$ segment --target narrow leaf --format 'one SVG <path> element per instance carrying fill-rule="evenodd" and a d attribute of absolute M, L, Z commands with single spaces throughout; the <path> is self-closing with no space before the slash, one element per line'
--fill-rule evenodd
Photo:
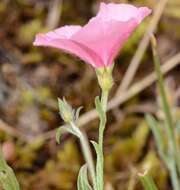
<path fill-rule="evenodd" d="M 2 151 L 0 151 L 0 180 L 1 184 L 4 189 L 5 190 L 20 190 L 19 184 L 13 171 L 8 165 L 5 160 L 2 154 Z"/>
<path fill-rule="evenodd" d="M 168 164 L 168 159 L 164 152 L 164 145 L 163 140 L 160 129 L 158 126 L 158 124 L 156 120 L 151 114 L 147 114 L 146 116 L 146 120 L 153 133 L 155 140 L 158 151 L 159 154 L 165 163 Z"/>
<path fill-rule="evenodd" d="M 152 178 L 152 177 L 145 173 L 146 174 L 139 174 L 140 179 L 142 184 L 144 188 L 144 190 L 158 190 L 158 189 L 153 179 Z"/>
<path fill-rule="evenodd" d="M 99 144 L 94 141 L 91 141 L 91 142 L 93 145 L 96 152 L 97 157 L 96 168 L 96 182 L 97 188 L 98 190 L 102 190 L 103 189 L 102 185 L 104 184 L 103 177 L 103 154 L 99 146 Z"/>
<path fill-rule="evenodd" d="M 77 183 L 78 190 L 92 190 L 91 186 L 90 185 L 88 180 L 87 169 L 87 165 L 83 165 L 80 170 L 79 173 Z"/>

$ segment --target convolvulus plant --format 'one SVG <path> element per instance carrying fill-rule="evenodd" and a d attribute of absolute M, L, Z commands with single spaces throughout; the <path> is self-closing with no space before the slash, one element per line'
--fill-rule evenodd
<path fill-rule="evenodd" d="M 45 34 L 38 34 L 33 45 L 42 46 L 49 46 L 61 49 L 66 52 L 74 54 L 89 64 L 91 64 L 95 69 L 99 85 L 101 89 L 101 95 L 95 98 L 95 103 L 96 109 L 98 113 L 100 121 L 99 128 L 98 142 L 91 141 L 96 151 L 96 162 L 94 167 L 94 165 L 89 143 L 85 134 L 78 127 L 78 119 L 81 108 L 75 110 L 64 100 L 58 99 L 59 108 L 61 117 L 67 125 L 67 127 L 59 127 L 56 136 L 57 141 L 60 142 L 60 137 L 62 132 L 66 131 L 74 135 L 79 139 L 86 163 L 80 170 L 78 175 L 77 186 L 78 190 L 104 190 L 104 166 L 103 143 L 103 137 L 107 119 L 106 115 L 108 96 L 110 90 L 113 84 L 113 79 L 112 75 L 115 58 L 121 48 L 130 35 L 146 16 L 150 14 L 151 10 L 146 7 L 137 8 L 131 5 L 125 4 L 109 4 L 101 3 L 100 9 L 97 15 L 94 17 L 83 27 L 75 25 L 71 26 L 65 26 Z M 158 150 L 160 156 L 169 170 L 173 188 L 175 190 L 180 190 L 180 184 L 179 180 L 180 170 L 180 159 L 179 148 L 176 140 L 171 113 L 166 96 L 165 89 L 163 83 L 163 79 L 160 68 L 160 63 L 156 49 L 156 43 L 154 38 L 152 38 L 152 42 L 154 62 L 158 80 L 158 85 L 165 118 L 164 125 L 168 141 L 168 145 L 167 150 L 164 144 L 163 138 L 156 119 L 151 115 L 147 115 L 146 118 L 153 132 Z M 4 159 L 0 151 L 0 182 L 5 190 L 19 190 L 19 185 L 13 172 Z M 146 190 L 157 190 L 157 188 L 151 177 L 146 174 L 139 175 L 143 185 Z M 88 171 L 89 171 L 92 183 L 89 182 Z"/>
<path fill-rule="evenodd" d="M 152 36 L 151 40 L 153 55 L 155 70 L 157 75 L 158 81 L 158 90 L 159 88 L 161 102 L 164 115 L 163 130 L 165 132 L 167 140 L 167 146 L 166 148 L 165 143 L 163 137 L 162 131 L 159 127 L 159 122 L 151 115 L 150 114 L 146 115 L 146 119 L 153 133 L 158 151 L 159 155 L 166 165 L 169 171 L 172 184 L 174 190 L 180 190 L 180 183 L 179 179 L 180 171 L 180 154 L 178 144 L 176 139 L 175 130 L 175 125 L 172 118 L 170 106 L 169 107 L 165 89 L 164 84 L 163 76 L 160 69 L 160 62 L 159 57 L 157 51 L 157 47 L 156 40 L 154 36 Z"/>
<path fill-rule="evenodd" d="M 131 5 L 125 4 L 117 4 L 111 3 L 109 4 L 101 3 L 99 12 L 83 27 L 75 25 L 62 27 L 50 32 L 46 34 L 38 34 L 33 45 L 40 46 L 49 46 L 61 49 L 66 52 L 74 54 L 89 64 L 91 64 L 95 69 L 99 85 L 101 89 L 101 95 L 95 99 L 95 104 L 100 120 L 98 142 L 91 141 L 95 149 L 97 156 L 95 170 L 94 167 L 89 145 L 84 135 L 78 127 L 78 123 L 79 109 L 76 111 L 71 108 L 65 100 L 59 100 L 59 107 L 62 118 L 68 126 L 59 128 L 56 136 L 58 143 L 62 131 L 67 131 L 79 138 L 80 143 L 82 148 L 87 165 L 84 165 L 80 170 L 78 178 L 78 190 L 88 190 L 92 189 L 97 190 L 104 190 L 104 167 L 103 144 L 104 131 L 107 119 L 106 115 L 108 96 L 110 90 L 113 84 L 113 79 L 112 75 L 114 59 L 123 45 L 130 35 L 146 16 L 150 14 L 151 10 L 146 7 L 137 8 Z M 92 185 L 88 182 L 87 169 L 88 167 L 92 182 Z"/>

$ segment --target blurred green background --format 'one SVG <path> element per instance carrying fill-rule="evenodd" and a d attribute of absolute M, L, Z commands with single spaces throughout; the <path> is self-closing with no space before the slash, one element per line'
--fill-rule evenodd
<path fill-rule="evenodd" d="M 94 0 L 0 0 L 0 7 L 0 129 L 0 139 L 5 157 L 16 173 L 23 190 L 75 190 L 78 171 L 80 167 L 84 162 L 77 139 L 68 134 L 64 136 L 60 145 L 55 143 L 54 133 L 47 133 L 63 124 L 58 112 L 57 97 L 66 97 L 69 103 L 75 107 L 83 106 L 82 114 L 94 108 L 94 99 L 100 92 L 93 68 L 77 58 L 66 54 L 56 49 L 41 47 L 33 47 L 32 43 L 36 33 L 48 31 L 64 25 L 78 24 L 83 25 L 97 12 L 100 1 Z M 138 172 L 148 168 L 161 190 L 167 190 L 171 188 L 166 168 L 158 156 L 152 135 L 144 119 L 144 114 L 150 112 L 162 121 L 162 115 L 158 92 L 155 83 L 137 95 L 132 97 L 122 105 L 108 112 L 108 122 L 105 134 L 105 177 L 106 185 L 105 190 L 135 190 L 142 189 L 137 176 Z M 180 51 L 180 0 L 169 0 L 164 10 L 156 32 L 159 54 L 163 63 Z M 148 26 L 152 16 L 149 16 L 138 28 L 128 41 L 117 58 L 114 73 L 115 82 L 110 96 L 113 97 L 138 46 L 139 42 Z M 180 117 L 179 100 L 180 91 L 179 86 L 180 78 L 179 73 L 180 67 L 178 66 L 166 75 L 166 85 L 169 101 L 173 111 L 174 120 L 178 121 Z M 143 80 L 153 69 L 151 48 L 148 47 L 133 82 Z M 147 6 L 154 9 L 160 1 L 154 0 L 107 0 L 104 2 L 129 3 L 139 6 Z M 89 139 L 97 139 L 97 128 L 98 120 L 94 120 L 85 126 Z"/>

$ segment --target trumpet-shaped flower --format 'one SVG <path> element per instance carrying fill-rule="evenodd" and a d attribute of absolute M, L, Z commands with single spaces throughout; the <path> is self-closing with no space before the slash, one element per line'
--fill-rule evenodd
<path fill-rule="evenodd" d="M 117 4 L 111 3 L 109 4 L 101 3 L 99 11 L 97 15 L 90 20 L 87 24 L 82 27 L 77 25 L 65 26 L 49 32 L 46 34 L 37 34 L 33 45 L 40 46 L 48 46 L 58 48 L 65 51 L 65 52 L 73 54 L 77 56 L 94 67 L 98 68 L 111 66 L 115 58 L 125 42 L 134 30 L 142 21 L 145 17 L 151 13 L 151 10 L 146 7 L 137 8 L 134 6 L 127 4 Z"/>

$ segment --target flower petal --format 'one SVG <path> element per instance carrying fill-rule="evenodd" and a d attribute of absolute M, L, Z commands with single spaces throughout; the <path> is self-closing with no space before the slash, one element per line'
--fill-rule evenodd
<path fill-rule="evenodd" d="M 64 26 L 57 29 L 53 31 L 47 33 L 47 36 L 49 36 L 53 38 L 59 38 L 66 39 L 70 39 L 72 35 L 79 31 L 82 27 L 78 25 L 71 25 L 69 26 Z"/>
<path fill-rule="evenodd" d="M 151 14 L 152 10 L 146 7 L 141 7 L 139 8 L 138 9 L 138 16 L 137 17 L 139 21 L 139 23 L 147 16 L 150 14 Z"/>
<path fill-rule="evenodd" d="M 106 48 L 106 40 L 104 37 L 104 29 L 101 20 L 98 19 L 90 21 L 88 24 L 87 24 L 79 31 L 73 35 L 71 39 L 75 42 L 82 45 L 87 47 L 96 53 L 101 59 L 100 62 L 102 63 L 96 63 L 97 67 L 98 67 L 98 65 L 102 66 L 106 66 L 104 64 L 103 58 L 102 60 L 103 54 L 103 49 Z"/>
<path fill-rule="evenodd" d="M 100 9 L 97 15 L 97 16 L 105 21 L 114 20 L 123 21 L 125 22 L 133 18 L 137 18 L 139 22 L 146 16 L 149 14 L 150 14 L 151 10 L 146 7 L 144 7 L 138 8 L 132 5 L 126 4 L 122 4 L 108 3 L 110 4 L 101 3 L 100 5 Z"/>
<path fill-rule="evenodd" d="M 146 16 L 151 13 L 151 10 L 146 7 L 137 8 L 134 6 L 126 4 L 117 4 L 111 3 L 109 4 L 101 3 L 100 10 L 95 18 L 94 16 L 84 27 L 75 25 L 62 27 L 46 34 L 41 34 L 37 35 L 34 44 L 35 45 L 49 46 L 61 49 L 66 52 L 71 53 L 77 56 L 88 63 L 96 67 L 101 67 L 110 66 L 121 48 L 134 29 L 135 29 Z"/>
<path fill-rule="evenodd" d="M 138 25 L 137 20 L 133 19 L 132 19 L 127 22 L 115 22 L 111 21 L 111 25 L 109 25 L 112 29 L 111 34 L 110 32 L 109 36 L 111 35 L 111 43 L 108 48 L 108 55 L 107 66 L 110 66 L 113 62 L 118 53 L 121 49 L 129 37 L 136 28 Z"/>
<path fill-rule="evenodd" d="M 58 48 L 65 51 L 65 52 L 73 54 L 77 56 L 88 63 L 95 67 L 97 62 L 98 63 L 100 62 L 100 58 L 91 50 L 83 45 L 80 44 L 76 42 L 74 42 L 70 39 L 67 39 L 66 37 L 63 39 L 64 36 L 62 35 L 59 37 L 56 32 L 52 31 L 53 32 L 49 32 L 46 34 L 40 34 L 36 35 L 35 42 L 34 40 L 34 45 L 39 46 L 47 46 L 51 47 Z"/>
<path fill-rule="evenodd" d="M 81 30 L 72 35 L 71 39 L 72 39 L 80 44 L 82 44 L 92 50 L 96 52 L 101 59 L 103 63 L 99 65 L 107 66 L 111 65 L 113 60 L 118 53 L 118 52 L 122 47 L 125 42 L 130 35 L 143 19 L 146 16 L 152 11 L 145 7 L 137 8 L 131 5 L 123 4 L 115 4 L 111 3 L 109 4 L 101 3 L 100 10 L 96 17 L 92 18 Z"/>
<path fill-rule="evenodd" d="M 103 21 L 97 17 L 93 19 L 79 31 L 72 36 L 73 41 L 75 41 L 87 47 L 93 51 L 95 51 L 99 57 L 100 57 L 103 63 L 102 66 L 107 66 L 112 64 L 112 59 L 114 59 L 118 52 L 134 29 L 137 27 L 138 23 L 136 19 L 132 19 L 126 22 L 112 20 L 110 21 Z"/>

